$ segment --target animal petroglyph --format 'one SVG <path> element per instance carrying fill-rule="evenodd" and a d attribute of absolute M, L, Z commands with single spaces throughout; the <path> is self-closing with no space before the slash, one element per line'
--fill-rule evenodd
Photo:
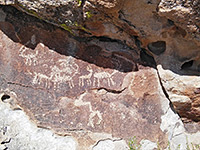
<path fill-rule="evenodd" d="M 107 72 L 95 72 L 94 75 L 94 79 L 93 86 L 95 86 L 96 85 L 96 81 L 97 82 L 97 86 L 100 86 L 100 81 L 107 80 L 108 86 L 115 85 L 114 81 L 113 81 L 112 77 L 116 72 L 117 74 L 117 70 L 114 70 L 111 74 Z"/>
<path fill-rule="evenodd" d="M 50 81 L 51 83 L 50 77 L 47 76 L 43 74 L 34 72 L 33 75 L 34 73 L 34 77 L 32 83 L 35 84 L 40 84 L 38 85 L 44 84 L 45 89 L 46 88 L 50 88 Z"/>
<path fill-rule="evenodd" d="M 86 84 L 90 86 L 93 85 L 94 87 L 97 83 L 97 86 L 101 86 L 100 85 L 103 80 L 107 81 L 108 86 L 115 85 L 115 83 L 112 78 L 112 76 L 118 71 L 114 70 L 112 73 L 104 72 L 100 70 L 98 72 L 94 72 L 91 66 L 88 65 L 86 69 L 88 72 L 88 74 L 83 75 L 79 77 L 79 86 L 84 86 Z M 93 84 L 92 81 L 92 77 L 93 79 Z"/>
<path fill-rule="evenodd" d="M 80 76 L 79 79 L 79 86 L 84 86 L 84 82 L 85 82 L 89 85 L 91 85 L 91 79 L 93 72 L 92 68 L 90 66 L 86 66 L 88 67 L 86 68 L 89 73 L 85 75 Z"/>
<path fill-rule="evenodd" d="M 88 105 L 90 113 L 89 118 L 88 125 L 89 125 L 94 128 L 94 118 L 97 114 L 98 120 L 96 124 L 98 125 L 100 124 L 102 120 L 102 116 L 100 112 L 101 111 L 95 110 L 93 110 L 91 103 L 92 102 L 84 102 L 83 100 L 84 96 L 88 93 L 83 93 L 85 94 L 80 95 L 80 97 L 74 101 L 74 105 L 77 106 L 83 106 Z"/>
<path fill-rule="evenodd" d="M 46 83 L 43 83 L 45 86 L 45 88 L 50 88 L 50 87 L 53 83 L 54 88 L 58 88 L 61 82 L 62 83 L 68 83 L 70 88 L 72 88 L 74 87 L 73 78 L 78 72 L 79 70 L 79 66 L 77 64 L 66 59 L 61 59 L 57 61 L 58 65 L 50 66 L 51 70 L 49 76 L 42 73 L 38 73 L 34 72 L 34 77 L 32 83 L 35 84 L 43 84 L 41 83 L 44 82 Z"/>
<path fill-rule="evenodd" d="M 36 58 L 38 54 L 38 51 L 37 50 L 33 52 L 33 51 L 28 50 L 28 48 L 27 47 L 23 45 L 19 50 L 19 56 L 20 56 L 25 59 L 25 64 L 30 66 L 30 65 L 34 64 L 32 65 L 36 65 L 37 63 L 37 58 Z"/>

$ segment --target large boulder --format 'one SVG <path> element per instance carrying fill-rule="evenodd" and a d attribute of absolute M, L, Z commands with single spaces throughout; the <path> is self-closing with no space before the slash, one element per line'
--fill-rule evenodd
<path fill-rule="evenodd" d="M 41 140 L 43 135 L 55 144 L 58 137 L 70 149 L 92 149 L 96 150 L 105 149 L 128 149 L 129 139 L 135 136 L 143 149 L 166 148 L 177 149 L 175 148 L 185 149 L 191 144 L 200 144 L 198 140 L 200 127 L 199 74 L 200 69 L 199 26 L 199 1 L 142 0 L 138 1 L 130 0 L 58 0 L 54 1 L 28 0 L 0 0 L 0 48 L 0 84 L 1 98 L 0 109 L 5 113 L 0 113 L 2 119 L 0 123 L 1 147 L 12 149 L 17 146 L 26 149 L 39 149 L 39 145 L 31 141 L 31 132 L 37 133 L 36 137 Z M 19 125 L 15 127 L 13 124 L 20 124 L 19 120 L 14 119 L 10 116 L 16 116 L 16 110 L 23 117 L 22 122 L 30 127 L 30 132 L 22 129 Z M 34 122 L 39 128 L 32 126 L 30 120 Z M 45 146 L 40 149 L 49 149 L 50 144 Z M 52 149 L 59 149 L 59 145 L 55 145 Z M 19 146 L 18 141 L 25 143 Z M 55 133 L 61 136 L 51 136 Z M 24 134 L 28 137 L 25 141 Z M 9 126 L 12 130 L 6 130 Z M 45 129 L 40 131 L 40 127 Z"/>

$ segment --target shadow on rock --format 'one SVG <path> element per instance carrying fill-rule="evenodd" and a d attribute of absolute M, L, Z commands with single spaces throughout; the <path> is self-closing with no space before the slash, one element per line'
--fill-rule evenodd
<path fill-rule="evenodd" d="M 6 21 L 0 22 L 0 30 L 4 32 L 12 41 L 19 43 L 30 49 L 34 51 L 38 43 L 42 43 L 50 49 L 62 55 L 71 56 L 75 58 L 80 59 L 89 63 L 94 64 L 100 67 L 106 68 L 115 69 L 121 72 L 129 72 L 138 70 L 136 64 L 138 61 L 139 56 L 136 51 L 131 49 L 127 46 L 119 41 L 110 39 L 106 37 L 75 37 L 70 34 L 62 29 L 52 25 L 48 24 L 45 22 L 34 17 L 21 12 L 14 8 L 10 6 L 1 6 L 6 15 L 5 20 Z M 81 35 L 82 30 L 79 34 Z"/>

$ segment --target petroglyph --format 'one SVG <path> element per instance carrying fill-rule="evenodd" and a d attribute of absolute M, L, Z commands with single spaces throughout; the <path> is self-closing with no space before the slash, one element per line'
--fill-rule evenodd
<path fill-rule="evenodd" d="M 79 67 L 76 63 L 72 62 L 69 61 L 71 60 L 65 59 L 61 59 L 57 61 L 58 65 L 51 66 L 49 67 L 51 70 L 49 75 L 45 75 L 44 73 L 33 72 L 34 76 L 32 83 L 33 84 L 37 84 L 46 86 L 44 87 L 46 88 L 50 88 L 52 84 L 54 88 L 59 88 L 61 82 L 62 83 L 68 83 L 70 88 L 72 88 L 74 87 L 73 78 L 78 72 L 79 71 Z"/>
<path fill-rule="evenodd" d="M 54 87 L 52 88 L 56 89 L 60 88 L 60 85 L 63 84 L 67 83 L 68 84 L 70 89 L 74 88 L 76 86 L 84 87 L 85 85 L 90 86 L 99 86 L 103 83 L 109 85 L 107 86 L 111 86 L 115 85 L 115 83 L 113 79 L 113 75 L 118 72 L 115 70 L 111 73 L 99 68 L 98 69 L 92 68 L 94 66 L 87 64 L 86 71 L 80 74 L 80 70 L 78 65 L 73 61 L 75 60 L 72 56 L 68 56 L 64 58 L 56 60 L 55 60 L 53 64 L 48 62 L 52 60 L 42 60 L 39 58 L 42 58 L 44 54 L 43 50 L 40 55 L 39 57 L 38 53 L 39 53 L 37 48 L 33 51 L 23 45 L 20 49 L 19 52 L 19 56 L 24 58 L 24 61 L 27 66 L 31 66 L 31 65 L 35 66 L 38 65 L 42 66 L 43 69 L 39 70 L 34 70 L 38 68 L 36 68 L 30 71 L 29 71 L 33 77 L 32 84 L 35 85 L 40 85 L 45 87 L 43 88 L 49 88 Z M 116 66 L 120 68 L 120 61 L 114 59 L 111 61 L 114 61 Z M 33 34 L 32 38 L 32 42 L 34 42 L 36 37 Z M 75 77 L 77 81 L 78 80 L 75 85 L 74 81 Z M 30 43 L 30 41 L 25 44 L 26 45 Z M 44 44 L 40 46 L 44 47 Z M 41 60 L 39 62 L 38 59 L 40 59 Z"/>
<path fill-rule="evenodd" d="M 50 77 L 47 76 L 43 74 L 34 72 L 33 75 L 34 73 L 34 77 L 32 83 L 34 84 L 38 84 L 39 85 L 44 84 L 45 89 L 46 88 L 50 88 L 50 81 L 51 81 Z"/>
<path fill-rule="evenodd" d="M 95 72 L 94 75 L 94 79 L 93 86 L 95 86 L 97 82 L 97 86 L 100 86 L 101 81 L 106 80 L 107 80 L 108 86 L 115 85 L 114 81 L 113 81 L 112 77 L 116 72 L 117 74 L 117 70 L 114 70 L 111 74 L 107 72 Z"/>
<path fill-rule="evenodd" d="M 91 66 L 88 65 L 87 68 L 86 68 L 89 73 L 85 75 L 80 76 L 79 79 L 79 86 L 83 86 L 86 84 L 84 84 L 86 81 L 87 85 L 89 85 L 90 87 L 91 83 L 91 78 L 93 74 L 93 70 L 92 70 Z"/>
<path fill-rule="evenodd" d="M 100 112 L 101 111 L 96 110 L 93 110 L 92 107 L 91 102 L 84 102 L 83 99 L 85 95 L 86 97 L 87 93 L 88 92 L 82 94 L 82 96 L 81 94 L 79 98 L 74 101 L 74 105 L 77 106 L 83 106 L 88 105 L 89 109 L 89 110 L 91 113 L 90 112 L 89 118 L 88 125 L 94 128 L 94 118 L 97 114 L 98 120 L 96 124 L 98 125 L 100 124 L 102 120 L 102 116 Z"/>
<path fill-rule="evenodd" d="M 33 51 L 31 51 L 25 46 L 23 44 L 19 50 L 19 56 L 20 56 L 25 59 L 25 64 L 31 66 L 33 63 L 34 67 L 38 62 L 37 63 L 37 58 L 36 58 L 38 54 L 38 51 L 37 50 Z"/>
<path fill-rule="evenodd" d="M 73 78 L 79 71 L 79 66 L 74 62 L 72 61 L 71 63 L 70 59 L 61 59 L 58 61 L 59 65 L 58 66 L 54 66 L 52 69 L 51 76 L 53 82 L 59 83 L 68 82 L 70 88 L 73 88 L 74 87 Z"/>

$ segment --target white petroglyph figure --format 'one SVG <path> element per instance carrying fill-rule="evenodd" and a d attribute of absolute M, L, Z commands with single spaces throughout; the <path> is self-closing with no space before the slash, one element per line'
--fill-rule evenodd
<path fill-rule="evenodd" d="M 44 84 L 45 89 L 46 88 L 50 88 L 50 81 L 51 83 L 50 77 L 47 76 L 43 74 L 34 72 L 34 77 L 32 83 L 35 84 L 40 84 L 38 85 Z"/>
<path fill-rule="evenodd" d="M 79 98 L 74 101 L 74 105 L 77 106 L 83 106 L 88 105 L 90 113 L 89 118 L 88 125 L 94 128 L 94 117 L 96 116 L 98 117 L 98 121 L 95 123 L 98 125 L 100 124 L 102 120 L 102 116 L 100 112 L 101 111 L 95 110 L 93 110 L 91 102 L 87 102 L 83 101 L 84 96 L 88 93 L 87 92 L 82 94 L 81 94 Z"/>
<path fill-rule="evenodd" d="M 87 68 L 86 68 L 89 73 L 85 75 L 80 76 L 79 79 L 79 86 L 84 86 L 84 82 L 85 82 L 89 85 L 91 85 L 91 79 L 93 72 L 92 67 L 88 65 Z"/>
<path fill-rule="evenodd" d="M 107 72 L 95 72 L 94 75 L 94 80 L 93 85 L 94 87 L 97 81 L 97 86 L 100 86 L 100 81 L 105 80 L 107 80 L 108 86 L 115 85 L 114 81 L 113 81 L 112 77 L 116 72 L 117 74 L 117 70 L 114 70 L 111 74 Z"/>
<path fill-rule="evenodd" d="M 50 66 L 51 70 L 50 74 L 49 75 L 45 75 L 41 73 L 34 72 L 34 77 L 32 83 L 35 84 L 42 84 L 42 82 L 44 82 L 45 88 L 50 88 L 51 84 L 51 82 L 54 86 L 54 88 L 58 88 L 61 83 L 68 83 L 70 88 L 73 88 L 74 86 L 73 77 L 77 74 L 79 70 L 79 66 L 76 63 L 72 62 L 71 62 L 67 59 L 62 59 L 58 60 L 58 65 Z"/>
<path fill-rule="evenodd" d="M 74 86 L 73 77 L 77 74 L 79 70 L 79 66 L 75 63 L 74 62 L 70 62 L 70 60 L 66 59 L 61 59 L 57 62 L 59 62 L 59 66 L 55 66 L 52 68 L 51 77 L 53 82 L 55 83 L 59 83 L 68 82 L 70 88 L 73 88 Z"/>
<path fill-rule="evenodd" d="M 31 66 L 33 63 L 34 67 L 37 63 L 37 58 L 36 58 L 38 54 L 38 51 L 37 50 L 33 51 L 30 51 L 27 47 L 23 45 L 19 50 L 19 56 L 20 56 L 25 59 L 25 64 Z"/>

